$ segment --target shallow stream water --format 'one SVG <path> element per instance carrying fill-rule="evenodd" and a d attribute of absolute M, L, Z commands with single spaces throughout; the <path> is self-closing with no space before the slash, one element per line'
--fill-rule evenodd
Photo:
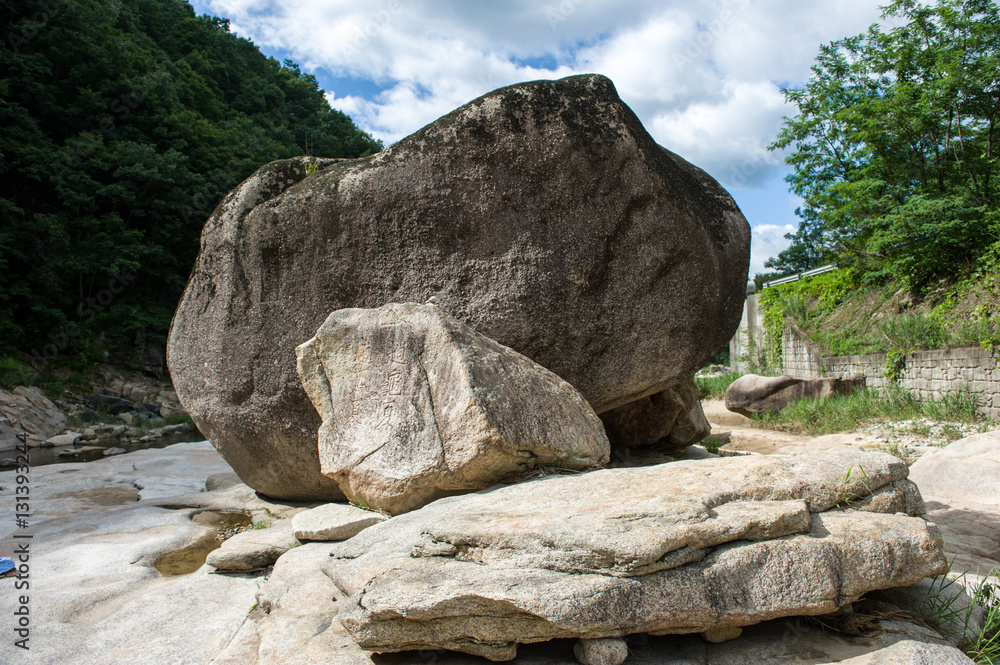
<path fill-rule="evenodd" d="M 79 446 L 42 447 L 29 449 L 30 463 L 31 467 L 61 463 L 88 462 L 104 458 L 103 450 L 98 450 L 83 452 L 73 456 L 59 457 L 60 452 L 74 450 L 90 444 L 85 442 Z M 115 442 L 113 446 L 123 448 L 127 453 L 150 448 L 163 448 L 177 443 L 205 441 L 206 437 L 196 430 L 191 432 L 167 436 L 150 441 L 129 443 Z M 0 458 L 5 457 L 15 458 L 17 454 L 15 450 L 0 452 Z"/>

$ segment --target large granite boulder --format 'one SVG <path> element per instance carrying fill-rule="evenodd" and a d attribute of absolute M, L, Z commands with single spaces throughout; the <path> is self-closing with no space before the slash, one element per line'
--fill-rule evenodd
<path fill-rule="evenodd" d="M 646 633 L 655 635 L 712 632 L 781 617 L 832 613 L 874 589 L 907 585 L 948 570 L 937 531 L 918 516 L 924 507 L 902 461 L 886 454 L 846 449 L 832 452 L 781 458 L 754 456 L 671 463 L 652 467 L 602 470 L 575 476 L 555 476 L 469 495 L 447 498 L 370 528 L 350 540 L 335 545 L 324 570 L 345 595 L 338 617 L 362 648 L 380 652 L 443 648 L 503 660 L 514 658 L 518 644 L 573 637 L 591 639 Z"/>
<path fill-rule="evenodd" d="M 263 493 L 284 498 L 330 498 L 340 494 L 334 481 L 320 473 L 315 439 L 320 422 L 296 375 L 294 348 L 311 337 L 330 312 L 347 307 L 376 308 L 391 302 L 425 302 L 430 298 L 478 332 L 534 360 L 575 386 L 599 414 L 688 379 L 732 336 L 740 318 L 749 259 L 749 226 L 730 196 L 707 174 L 655 143 L 604 76 L 588 75 L 509 86 L 476 99 L 370 158 L 337 161 L 300 158 L 268 164 L 235 189 L 212 214 L 202 233 L 200 254 L 172 324 L 167 358 L 178 395 L 199 427 L 247 483 Z"/>
<path fill-rule="evenodd" d="M 861 375 L 852 375 L 844 377 L 828 377 L 813 379 L 802 379 L 789 376 L 770 377 L 748 374 L 738 378 L 726 389 L 725 400 L 726 409 L 748 417 L 752 415 L 778 412 L 794 401 L 805 399 L 825 399 L 838 395 L 845 395 L 865 387 L 865 378 Z"/>
<path fill-rule="evenodd" d="M 443 496 L 483 489 L 504 478 L 544 467 L 584 470 L 608 463 L 610 447 L 600 420 L 580 394 L 564 380 L 525 357 L 481 335 L 435 305 L 390 304 L 378 309 L 345 309 L 332 313 L 312 339 L 297 348 L 298 370 L 306 391 L 323 420 L 318 434 L 321 472 L 337 481 L 345 495 L 370 508 L 392 514 L 407 512 Z"/>
<path fill-rule="evenodd" d="M 667 452 L 680 452 L 686 447 L 702 440 L 711 433 L 711 427 L 706 418 L 700 402 L 700 392 L 694 381 L 690 379 L 677 385 L 605 412 L 600 415 L 612 445 L 624 448 L 653 445 Z"/>

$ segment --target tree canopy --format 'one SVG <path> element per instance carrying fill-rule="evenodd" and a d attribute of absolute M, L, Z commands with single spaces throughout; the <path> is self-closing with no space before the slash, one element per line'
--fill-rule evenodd
<path fill-rule="evenodd" d="M 315 80 L 288 60 L 283 64 L 260 53 L 253 43 L 230 33 L 227 20 L 197 15 L 185 0 L 0 0 L 0 25 L 4 30 L 0 56 L 0 285 L 0 352 L 22 351 L 46 358 L 71 356 L 100 359 L 105 350 L 116 351 L 163 339 L 195 258 L 202 226 L 212 209 L 232 187 L 268 161 L 305 154 L 329 157 L 358 157 L 380 150 L 380 144 L 358 129 L 347 116 L 330 108 Z"/>
<path fill-rule="evenodd" d="M 1000 110 L 1000 12 L 990 0 L 939 0 L 932 7 L 913 0 L 896 0 L 883 9 L 883 20 L 897 26 L 887 30 L 875 24 L 864 34 L 823 45 L 812 68 L 812 76 L 802 89 L 784 89 L 785 99 L 796 106 L 799 114 L 786 120 L 771 150 L 790 148 L 786 161 L 794 170 L 787 178 L 791 191 L 804 199 L 798 233 L 788 235 L 793 245 L 765 265 L 781 272 L 797 272 L 835 259 L 871 281 L 893 278 L 917 291 L 934 279 L 955 277 L 1000 245 L 1000 220 L 996 179 L 1000 145 L 997 123 Z"/>

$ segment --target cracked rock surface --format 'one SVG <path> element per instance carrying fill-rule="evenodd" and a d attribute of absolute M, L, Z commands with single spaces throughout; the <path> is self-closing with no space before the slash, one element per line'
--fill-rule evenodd
<path fill-rule="evenodd" d="M 611 449 L 600 420 L 576 389 L 542 366 L 478 333 L 437 306 L 408 303 L 387 305 L 377 309 L 347 309 L 333 312 L 312 339 L 297 348 L 298 370 L 305 388 L 323 421 L 317 438 L 322 472 L 336 481 L 344 493 L 369 508 L 395 514 L 412 510 L 443 496 L 483 489 L 506 477 L 544 466 L 581 470 L 605 465 Z"/>
<path fill-rule="evenodd" d="M 935 528 L 914 515 L 923 509 L 900 459 L 884 454 L 849 449 L 789 458 L 744 457 L 673 463 L 654 467 L 601 470 L 579 476 L 556 476 L 461 497 L 448 498 L 371 528 L 333 548 L 325 571 L 348 598 L 339 611 L 340 620 L 362 648 L 381 652 L 441 648 L 503 660 L 514 658 L 518 644 L 570 637 L 592 639 L 640 633 L 661 634 L 703 632 L 727 626 L 745 626 L 780 617 L 830 613 L 874 589 L 908 585 L 948 569 Z"/>

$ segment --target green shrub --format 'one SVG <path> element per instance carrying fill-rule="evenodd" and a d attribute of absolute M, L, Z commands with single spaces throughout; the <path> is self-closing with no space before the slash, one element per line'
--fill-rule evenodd
<path fill-rule="evenodd" d="M 900 316 L 889 318 L 879 324 L 879 330 L 888 340 L 892 348 L 899 349 L 907 353 L 916 350 L 926 350 L 944 348 L 948 346 L 950 339 L 950 334 L 939 318 L 934 316 L 921 313 L 907 313 Z"/>
<path fill-rule="evenodd" d="M 37 372 L 27 365 L 10 356 L 0 358 L 0 388 L 9 390 L 18 385 L 33 385 L 37 377 Z"/>

